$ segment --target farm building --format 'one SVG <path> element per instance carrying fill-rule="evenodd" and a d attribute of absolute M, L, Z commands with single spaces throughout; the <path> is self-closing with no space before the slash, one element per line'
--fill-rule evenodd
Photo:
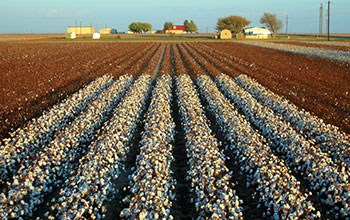
<path fill-rule="evenodd" d="M 93 34 L 95 31 L 93 26 L 88 26 L 82 27 L 78 26 L 74 27 L 76 26 L 72 27 L 67 27 L 67 33 L 73 33 L 73 32 L 77 34 L 77 35 L 88 34 Z"/>
<path fill-rule="evenodd" d="M 105 29 L 100 29 L 99 32 L 101 34 L 117 34 L 117 29 L 111 28 L 103 28 Z"/>
<path fill-rule="evenodd" d="M 219 32 L 219 38 L 222 39 L 230 39 L 232 38 L 232 34 L 230 30 L 225 29 Z"/>
<path fill-rule="evenodd" d="M 76 37 L 76 33 L 74 32 L 70 33 L 66 33 L 65 38 L 68 39 L 75 39 Z"/>
<path fill-rule="evenodd" d="M 249 27 L 244 29 L 243 29 L 242 33 L 243 32 L 245 36 L 245 38 L 254 39 L 266 39 L 270 37 L 272 33 L 267 29 L 263 27 Z"/>
<path fill-rule="evenodd" d="M 168 31 L 167 29 L 165 33 L 168 33 L 181 34 L 185 33 L 186 29 L 186 26 L 182 25 L 173 25 Z"/>
<path fill-rule="evenodd" d="M 103 28 L 105 29 L 100 29 L 99 32 L 101 34 L 111 34 L 112 28 Z"/>

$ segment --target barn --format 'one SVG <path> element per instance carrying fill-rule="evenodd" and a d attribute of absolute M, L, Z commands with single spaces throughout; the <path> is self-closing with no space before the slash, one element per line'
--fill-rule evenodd
<path fill-rule="evenodd" d="M 222 39 L 230 39 L 232 38 L 232 34 L 230 30 L 225 29 L 219 32 L 219 38 Z"/>
<path fill-rule="evenodd" d="M 101 34 L 111 34 L 112 30 L 112 28 L 103 28 L 105 29 L 100 29 L 99 32 Z"/>
<path fill-rule="evenodd" d="M 186 30 L 186 26 L 182 25 L 173 25 L 170 29 L 165 31 L 165 33 L 168 33 L 181 34 L 185 33 Z"/>
<path fill-rule="evenodd" d="M 69 26 L 71 27 L 67 27 L 67 33 L 76 33 L 77 35 L 92 34 L 94 33 L 94 27 L 92 26 L 73 26 L 75 27 Z"/>
<path fill-rule="evenodd" d="M 245 36 L 245 38 L 252 39 L 266 39 L 270 37 L 272 33 L 267 29 L 263 27 L 249 27 L 244 29 L 243 29 L 242 33 L 243 32 Z"/>

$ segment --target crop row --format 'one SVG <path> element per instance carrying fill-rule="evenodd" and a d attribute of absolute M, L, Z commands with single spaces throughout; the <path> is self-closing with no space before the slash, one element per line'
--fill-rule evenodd
<path fill-rule="evenodd" d="M 343 162 L 349 169 L 350 165 L 350 137 L 341 131 L 335 126 L 329 124 L 325 124 L 322 119 L 319 118 L 302 109 L 300 110 L 293 104 L 264 87 L 257 82 L 246 75 L 242 74 L 234 79 L 236 83 L 247 91 L 262 104 L 282 116 L 285 121 L 290 123 L 293 128 L 309 139 L 313 140 L 314 144 L 319 145 L 322 151 L 326 153 L 330 152 L 330 155 L 335 162 L 341 165 Z"/>
<path fill-rule="evenodd" d="M 178 102 L 182 125 L 185 131 L 186 147 L 189 160 L 188 162 L 189 166 L 188 177 L 191 181 L 191 186 L 195 196 L 194 200 L 196 209 L 202 217 L 206 216 L 215 219 L 220 219 L 224 218 L 233 219 L 242 219 L 242 209 L 240 205 L 241 201 L 236 194 L 234 189 L 234 184 L 230 181 L 231 175 L 225 164 L 226 157 L 219 151 L 217 139 L 213 136 L 198 96 L 195 90 L 189 75 L 182 75 L 176 78 L 176 91 L 178 98 Z"/>
<path fill-rule="evenodd" d="M 107 87 L 113 83 L 112 77 L 106 75 L 95 80 L 88 85 L 64 100 L 60 103 L 54 106 L 49 110 L 44 112 L 42 116 L 35 118 L 24 127 L 19 129 L 12 133 L 10 138 L 4 140 L 4 144 L 0 146 L 0 174 L 3 181 L 8 179 L 8 173 L 13 174 L 16 170 L 16 165 L 23 162 L 26 163 L 33 158 L 40 149 L 40 147 L 50 141 L 54 133 L 63 127 L 78 114 L 96 97 Z"/>
<path fill-rule="evenodd" d="M 15 168 L 16 164 L 25 159 L 30 152 L 31 157 L 35 157 L 35 153 L 40 149 L 40 147 L 50 141 L 54 133 L 58 131 L 68 123 L 71 120 L 82 110 L 86 107 L 86 105 L 104 89 L 112 83 L 112 78 L 110 77 L 104 76 L 90 85 L 64 100 L 47 111 L 45 111 L 41 117 L 35 118 L 24 127 L 18 129 L 14 132 L 10 134 L 11 138 L 4 139 L 4 144 L 0 146 L 0 150 L 1 154 L 0 163 L 1 164 L 0 173 L 4 181 L 7 180 L 8 172 L 12 173 L 16 170 Z M 122 66 L 118 65 L 119 71 L 123 71 L 127 68 L 140 61 L 140 57 L 152 47 L 146 47 L 141 50 L 138 50 L 138 55 L 128 59 L 120 57 L 124 59 L 117 59 Z M 141 69 L 133 67 L 134 72 Z"/>
<path fill-rule="evenodd" d="M 170 210 L 174 196 L 173 192 L 176 182 L 172 174 L 170 167 L 173 160 L 172 151 L 172 143 L 174 140 L 174 129 L 175 125 L 171 115 L 171 88 L 172 80 L 170 76 L 165 75 L 158 78 L 155 86 L 153 90 L 152 99 L 146 117 L 142 139 L 140 143 L 140 153 L 137 157 L 136 162 L 136 169 L 131 177 L 131 194 L 123 200 L 128 202 L 130 206 L 122 211 L 121 216 L 130 219 L 171 219 Z"/>
<path fill-rule="evenodd" d="M 131 83 L 132 77 L 126 76 L 121 78 L 106 90 L 101 93 L 81 114 L 58 134 L 56 135 L 55 139 L 44 146 L 32 163 L 26 164 L 22 164 L 16 175 L 13 176 L 13 181 L 7 185 L 3 193 L 0 194 L 1 204 L 1 208 L 4 210 L 2 218 L 15 217 L 26 215 L 31 215 L 35 205 L 40 204 L 43 200 L 45 193 L 51 192 L 53 186 L 57 186 L 61 181 L 61 179 L 69 175 L 69 171 L 72 167 L 72 163 L 82 152 L 81 145 L 90 141 L 94 135 L 96 131 L 106 119 L 107 116 L 122 96 L 125 89 Z"/>
<path fill-rule="evenodd" d="M 112 83 L 112 78 L 105 76 L 93 83 L 85 89 L 82 89 L 62 102 L 54 106 L 49 110 L 44 112 L 42 116 L 38 118 L 34 118 L 27 126 L 18 129 L 12 133 L 10 138 L 4 140 L 4 145 L 0 145 L 0 173 L 2 177 L 2 181 L 8 180 L 8 177 L 15 173 L 19 167 L 19 164 L 23 163 L 23 164 L 27 163 L 37 156 L 36 154 L 41 150 L 41 146 L 46 144 L 52 140 L 54 134 L 60 131 L 66 124 L 77 116 L 79 112 L 83 110 L 91 101 L 94 98 L 104 89 Z M 124 58 L 118 61 L 123 64 L 118 71 L 125 71 L 128 67 L 133 66 L 129 71 L 133 75 L 137 74 L 153 54 L 157 47 L 152 45 L 143 49 L 135 56 L 130 59 Z M 147 55 L 143 56 L 145 52 Z"/>
<path fill-rule="evenodd" d="M 104 121 L 108 119 L 113 109 L 124 93 L 125 89 L 129 86 L 132 81 L 132 77 L 127 75 L 105 90 L 86 107 L 76 118 L 60 131 L 56 133 L 51 141 L 40 149 L 30 163 L 21 163 L 18 171 L 13 177 L 13 181 L 8 182 L 1 195 L 1 204 L 6 217 L 31 216 L 35 207 L 43 201 L 44 196 L 52 191 L 52 188 L 57 186 L 65 178 L 74 174 L 72 169 L 77 160 L 86 153 L 85 150 L 93 138 Z M 133 73 L 140 72 L 146 65 L 154 54 L 157 48 L 154 46 L 151 50 L 147 51 L 145 56 L 138 60 L 133 65 L 132 69 Z"/>
<path fill-rule="evenodd" d="M 145 74 L 140 76 L 130 88 L 116 108 L 113 112 L 113 117 L 102 127 L 97 140 L 93 142 L 86 155 L 79 160 L 79 166 L 76 173 L 65 181 L 59 193 L 59 199 L 53 199 L 52 212 L 45 214 L 49 218 L 53 218 L 67 219 L 77 217 L 86 217 L 91 219 L 104 217 L 107 208 L 102 204 L 109 199 L 110 194 L 115 192 L 115 181 L 118 177 L 124 168 L 123 162 L 125 161 L 130 147 L 130 140 L 136 128 L 136 125 L 140 118 L 143 107 L 147 98 L 151 80 L 149 75 Z"/>
<path fill-rule="evenodd" d="M 213 81 L 208 76 L 202 75 L 197 78 L 201 93 L 209 104 L 210 111 L 212 111 L 226 138 L 229 142 L 229 147 L 233 152 L 240 162 L 241 168 L 249 177 L 248 184 L 255 187 L 260 197 L 259 202 L 267 208 L 267 216 L 272 215 L 275 219 L 304 218 L 311 218 L 315 217 L 313 213 L 315 209 L 310 202 L 307 201 L 307 195 L 302 194 L 300 191 L 299 183 L 280 159 L 272 153 L 270 147 L 264 144 L 264 138 L 255 132 L 246 120 L 223 95 L 218 89 Z"/>
<path fill-rule="evenodd" d="M 267 137 L 271 139 L 276 146 L 278 152 L 282 153 L 285 162 L 289 167 L 302 176 L 309 182 L 310 188 L 318 192 L 318 194 L 324 196 L 323 202 L 332 207 L 332 211 L 336 212 L 336 216 L 348 216 L 350 209 L 348 208 L 349 200 L 350 185 L 348 182 L 348 173 L 343 169 L 338 171 L 338 167 L 328 155 L 322 152 L 318 146 L 312 144 L 289 126 L 281 117 L 277 115 L 270 109 L 262 105 L 246 91 L 240 87 L 231 79 L 224 74 L 216 78 L 219 86 L 224 92 L 244 113 L 257 128 Z"/>
<path fill-rule="evenodd" d="M 200 63 L 204 69 L 212 74 L 217 75 L 216 79 L 220 88 L 240 109 L 261 132 L 265 136 L 272 140 L 274 148 L 277 147 L 276 152 L 281 153 L 289 169 L 293 169 L 296 173 L 304 177 L 309 183 L 310 189 L 316 191 L 324 203 L 330 207 L 335 216 L 347 216 L 349 211 L 348 204 L 349 200 L 348 193 L 350 188 L 348 182 L 348 176 L 344 162 L 340 167 L 332 161 L 328 154 L 322 152 L 318 146 L 311 141 L 307 140 L 290 127 L 290 125 L 284 122 L 282 118 L 274 113 L 271 109 L 265 108 L 241 88 L 230 83 L 232 80 L 227 76 L 218 74 L 218 70 L 212 64 L 207 62 L 202 56 L 192 49 L 185 45 L 187 52 L 192 54 L 183 54 L 189 65 L 197 74 L 201 71 L 199 66 L 196 62 Z M 346 141 L 343 137 L 338 143 L 346 145 Z"/>
<path fill-rule="evenodd" d="M 3 71 L 3 82 L 6 82 L 2 91 L 5 97 L 0 102 L 0 116 L 4 118 L 0 123 L 0 135 L 4 135 L 12 127 L 26 123 L 28 119 L 41 114 L 43 109 L 45 109 L 77 90 L 83 85 L 96 78 L 106 74 L 112 75 L 117 77 L 124 73 L 117 73 L 118 67 L 120 65 L 119 60 L 124 57 L 129 57 L 133 58 L 135 54 L 149 46 L 138 43 L 124 44 L 94 44 L 90 45 L 80 44 L 37 44 L 33 45 L 28 43 L 24 44 L 18 44 L 14 45 L 9 44 L 3 45 L 3 49 L 8 49 L 0 62 L 0 67 Z"/>

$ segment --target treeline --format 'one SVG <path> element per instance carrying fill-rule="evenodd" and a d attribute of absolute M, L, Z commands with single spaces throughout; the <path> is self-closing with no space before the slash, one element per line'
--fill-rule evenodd
<path fill-rule="evenodd" d="M 241 16 L 230 15 L 232 16 L 222 17 L 224 18 L 219 18 L 217 22 L 216 29 L 220 31 L 226 29 L 230 30 L 233 34 L 236 34 L 243 30 L 246 26 L 250 24 L 252 22 Z M 266 28 L 270 30 L 273 34 L 275 34 L 282 29 L 283 25 L 281 20 L 277 18 L 276 14 L 270 13 L 264 13 L 264 15 L 260 18 L 260 22 L 261 24 L 266 26 Z"/>
<path fill-rule="evenodd" d="M 129 30 L 135 33 L 145 33 L 152 30 L 152 25 L 148 23 L 138 22 L 133 22 L 128 26 Z M 198 28 L 192 19 L 191 21 L 185 20 L 184 23 L 183 23 L 186 28 L 186 30 L 185 31 L 190 33 L 197 32 L 198 30 Z M 163 33 L 167 30 L 170 30 L 173 26 L 174 25 L 173 22 L 169 21 L 166 21 L 163 26 L 163 30 L 158 31 Z"/>

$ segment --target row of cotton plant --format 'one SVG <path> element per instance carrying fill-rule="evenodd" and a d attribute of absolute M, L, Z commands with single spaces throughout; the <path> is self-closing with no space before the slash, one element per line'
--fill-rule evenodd
<path fill-rule="evenodd" d="M 340 169 L 327 154 L 322 152 L 318 146 L 313 145 L 297 132 L 291 128 L 289 124 L 283 121 L 282 117 L 277 115 L 270 109 L 262 105 L 247 92 L 232 80 L 222 76 L 216 78 L 218 85 L 224 92 L 244 113 L 257 128 L 276 145 L 276 151 L 282 154 L 286 164 L 296 172 L 303 176 L 309 183 L 310 188 L 318 192 L 324 203 L 332 207 L 332 211 L 337 216 L 348 216 L 350 213 L 350 209 L 348 205 L 350 201 L 350 184 L 348 181 L 348 174 L 344 169 Z"/>
<path fill-rule="evenodd" d="M 130 147 L 130 141 L 135 131 L 146 101 L 150 88 L 151 80 L 149 75 L 141 75 L 130 88 L 123 99 L 120 102 L 113 113 L 113 117 L 104 125 L 99 133 L 97 140 L 93 142 L 86 155 L 80 159 L 78 169 L 63 184 L 63 186 L 59 192 L 59 197 L 52 200 L 51 211 L 46 213 L 45 216 L 52 219 L 71 219 L 85 217 L 91 219 L 100 219 L 105 217 L 107 209 L 103 204 L 112 197 L 116 190 L 115 181 L 123 170 L 125 161 Z"/>
<path fill-rule="evenodd" d="M 1 219 L 16 218 L 20 216 L 31 216 L 36 205 L 42 203 L 45 194 L 52 191 L 52 187 L 60 185 L 61 179 L 67 177 L 72 166 L 72 162 L 82 154 L 84 153 L 82 144 L 89 142 L 96 133 L 96 131 L 106 119 L 107 115 L 111 113 L 116 104 L 124 94 L 124 90 L 129 86 L 133 79 L 130 75 L 125 75 L 101 93 L 80 115 L 60 132 L 56 134 L 54 139 L 46 145 L 42 147 L 42 150 L 37 154 L 32 163 L 22 164 L 19 170 L 13 177 L 13 181 L 8 182 L 0 196 L 0 206 L 2 211 L 0 214 Z"/>
<path fill-rule="evenodd" d="M 140 144 L 140 152 L 136 160 L 136 168 L 134 172 L 131 176 L 130 184 L 131 186 L 130 195 L 123 200 L 130 205 L 121 212 L 121 217 L 129 219 L 171 219 L 170 210 L 175 196 L 173 192 L 176 182 L 172 175 L 171 164 L 174 159 L 172 155 L 172 143 L 174 140 L 175 130 L 175 125 L 172 118 L 171 111 L 171 98 L 172 80 L 170 76 L 163 76 L 158 78 L 155 88 L 153 90 L 152 99 L 145 119 L 144 130 Z"/>
<path fill-rule="evenodd" d="M 277 95 L 254 80 L 246 75 L 242 74 L 233 80 L 248 92 L 261 103 L 265 106 L 272 109 L 275 112 L 281 115 L 286 122 L 289 122 L 292 127 L 306 137 L 314 141 L 314 143 L 319 145 L 322 151 L 327 153 L 330 152 L 331 157 L 336 163 L 341 164 L 343 163 L 347 165 L 348 169 L 350 168 L 350 136 L 340 131 L 338 127 L 324 123 L 323 120 L 314 115 L 311 114 L 303 109 L 300 109 L 289 101 Z"/>
<path fill-rule="evenodd" d="M 297 219 L 301 218 L 312 219 L 321 215 L 315 209 L 308 199 L 308 195 L 304 194 L 300 191 L 300 184 L 281 160 L 273 154 L 270 147 L 265 144 L 264 138 L 254 131 L 244 116 L 240 115 L 231 103 L 218 89 L 209 76 L 200 75 L 197 80 L 201 94 L 209 104 L 209 108 L 214 114 L 217 122 L 220 126 L 226 138 L 229 142 L 229 146 L 238 162 L 242 171 L 247 175 L 247 185 L 255 188 L 259 197 L 259 203 L 267 209 L 264 215 L 270 216 L 274 219 Z"/>
<path fill-rule="evenodd" d="M 11 133 L 11 137 L 7 139 L 4 139 L 4 143 L 0 147 L 0 176 L 2 180 L 8 180 L 9 176 L 17 171 L 19 164 L 35 159 L 37 153 L 41 150 L 41 146 L 49 142 L 51 139 L 54 133 L 60 130 L 71 120 L 78 114 L 95 98 L 107 87 L 113 83 L 112 77 L 108 75 L 105 75 L 93 81 L 85 87 L 81 88 L 80 90 L 45 112 L 40 117 L 32 119 L 25 127 L 17 129 L 15 132 Z"/>
<path fill-rule="evenodd" d="M 242 202 L 236 194 L 234 189 L 235 185 L 230 180 L 232 176 L 225 164 L 226 159 L 223 153 L 219 151 L 218 140 L 213 136 L 198 96 L 191 79 L 188 75 L 182 75 L 176 78 L 176 92 L 178 99 L 177 101 L 179 106 L 182 124 L 185 131 L 185 136 L 188 159 L 189 169 L 187 178 L 191 181 L 191 190 L 195 196 L 194 200 L 196 208 L 201 218 L 208 217 L 212 219 L 242 219 L 243 217 L 241 204 Z"/>

